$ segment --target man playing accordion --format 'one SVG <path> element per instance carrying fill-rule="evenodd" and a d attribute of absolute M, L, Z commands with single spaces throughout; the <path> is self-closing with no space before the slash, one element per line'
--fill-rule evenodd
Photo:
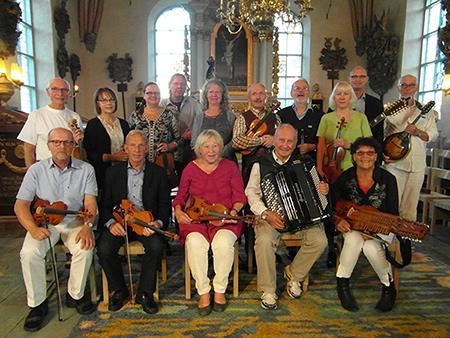
<path fill-rule="evenodd" d="M 277 129 L 274 136 L 274 150 L 253 165 L 246 191 L 250 207 L 254 214 L 261 217 L 261 221 L 255 227 L 255 234 L 256 238 L 255 245 L 256 260 L 258 268 L 257 281 L 257 290 L 263 292 L 261 299 L 261 307 L 272 310 L 277 309 L 276 281 L 276 259 L 275 254 L 280 241 L 281 231 L 286 231 L 286 223 L 304 223 L 300 218 L 289 220 L 287 216 L 274 211 L 269 202 L 269 194 L 264 190 L 263 183 L 267 173 L 273 174 L 277 177 L 279 172 L 292 172 L 295 166 L 304 166 L 304 158 L 291 156 L 297 144 L 297 131 L 289 124 L 282 124 Z M 327 242 L 322 223 L 322 216 L 315 219 L 308 219 L 308 227 L 295 226 L 295 231 L 300 230 L 299 234 L 303 240 L 304 244 L 298 252 L 291 264 L 285 267 L 284 275 L 287 280 L 286 291 L 291 298 L 300 298 L 302 291 L 302 285 L 315 261 L 319 258 L 327 246 Z M 317 189 L 313 187 L 315 197 L 320 201 L 320 195 L 326 195 L 329 189 L 328 184 L 317 180 Z M 293 195 L 295 204 L 300 204 L 301 200 L 295 200 L 298 195 L 278 193 L 278 195 Z M 293 209 L 298 211 L 299 207 Z"/>

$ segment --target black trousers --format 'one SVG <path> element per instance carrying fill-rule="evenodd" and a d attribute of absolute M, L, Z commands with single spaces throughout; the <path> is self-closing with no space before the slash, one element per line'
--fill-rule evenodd
<path fill-rule="evenodd" d="M 156 288 L 156 284 L 157 272 L 161 263 L 161 259 L 165 245 L 165 240 L 162 235 L 154 234 L 148 237 L 136 235 L 133 231 L 128 231 L 129 241 L 137 240 L 143 244 L 145 251 L 142 260 L 140 279 L 137 291 L 139 295 L 144 293 L 151 297 Z M 104 229 L 99 240 L 97 248 L 97 253 L 99 258 L 99 262 L 103 269 L 106 275 L 110 292 L 125 289 L 126 285 L 120 257 L 118 253 L 119 249 L 124 243 L 125 237 L 113 236 L 108 229 Z"/>

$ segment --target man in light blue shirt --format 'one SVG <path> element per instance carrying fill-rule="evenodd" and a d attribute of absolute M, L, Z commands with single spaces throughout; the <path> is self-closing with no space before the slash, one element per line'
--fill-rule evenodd
<path fill-rule="evenodd" d="M 89 314 L 95 311 L 95 305 L 85 297 L 84 292 L 87 276 L 92 260 L 95 241 L 92 229 L 92 224 L 97 213 L 96 197 L 97 193 L 97 186 L 93 167 L 88 163 L 72 158 L 71 154 L 74 147 L 74 140 L 72 132 L 63 128 L 53 128 L 48 135 L 48 147 L 51 153 L 52 157 L 33 164 L 26 173 L 18 193 L 14 209 L 20 223 L 27 231 L 20 254 L 23 276 L 27 291 L 27 302 L 31 310 L 24 323 L 24 330 L 29 331 L 36 331 L 41 328 L 48 312 L 48 306 L 46 295 L 45 257 L 49 248 L 49 241 L 53 247 L 61 239 L 72 255 L 72 261 L 68 283 L 68 292 L 66 296 L 66 306 L 75 307 L 80 314 Z M 30 210 L 31 202 L 37 198 L 53 203 L 57 201 L 65 202 L 69 210 L 79 211 L 83 207 L 90 215 L 85 219 L 72 215 L 67 215 L 59 224 L 43 227 L 34 220 Z"/>

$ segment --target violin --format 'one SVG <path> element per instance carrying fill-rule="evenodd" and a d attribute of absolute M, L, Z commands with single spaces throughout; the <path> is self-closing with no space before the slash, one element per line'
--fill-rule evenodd
<path fill-rule="evenodd" d="M 157 155 L 155 160 L 155 164 L 166 170 L 166 173 L 169 181 L 169 185 L 172 190 L 176 185 L 177 187 L 179 182 L 177 173 L 176 173 L 175 169 L 174 154 L 171 152 L 162 152 Z"/>
<path fill-rule="evenodd" d="M 66 204 L 62 201 L 58 201 L 51 203 L 49 201 L 38 198 L 33 204 L 32 208 L 33 218 L 37 223 L 45 223 L 53 225 L 57 225 L 63 220 L 66 215 L 75 215 L 82 218 L 84 220 L 92 218 L 93 215 L 88 211 L 77 211 L 69 210 Z"/>
<path fill-rule="evenodd" d="M 341 163 L 345 155 L 345 148 L 341 147 L 335 147 L 334 142 L 327 147 L 327 157 L 328 161 L 323 170 L 328 181 L 331 184 L 335 182 L 342 172 Z M 336 135 L 336 139 L 341 138 L 342 130 L 347 123 L 344 117 L 338 122 L 336 127 L 338 130 Z"/>
<path fill-rule="evenodd" d="M 230 211 L 227 207 L 220 203 L 210 204 L 206 203 L 204 199 L 200 197 L 190 197 L 187 202 L 184 210 L 195 223 L 205 222 L 209 222 L 216 226 L 222 226 L 225 219 L 240 220 L 251 223 L 255 222 L 255 215 L 235 216 L 230 215 Z"/>
<path fill-rule="evenodd" d="M 265 121 L 275 110 L 279 109 L 281 103 L 278 101 L 274 101 L 270 106 L 265 113 L 261 119 L 256 118 L 251 122 L 249 127 L 246 133 L 246 136 L 251 137 L 261 137 L 266 134 L 266 133 L 269 128 Z M 254 152 L 255 149 L 247 149 L 240 152 L 244 155 L 248 155 Z"/>
<path fill-rule="evenodd" d="M 114 208 L 113 213 L 114 219 L 118 222 L 122 224 L 126 221 L 126 225 L 130 227 L 137 234 L 143 236 L 145 228 L 149 228 L 155 232 L 160 234 L 173 240 L 179 240 L 179 235 L 169 231 L 165 231 L 157 227 L 150 224 L 154 221 L 154 217 L 150 211 L 142 210 L 138 211 L 132 203 L 128 200 L 122 200 L 120 204 Z"/>
<path fill-rule="evenodd" d="M 81 140 L 79 141 L 78 142 L 78 146 L 73 148 L 72 155 L 73 157 L 83 161 L 86 161 L 87 157 L 87 154 L 85 148 L 84 150 L 83 141 Z M 73 133 L 80 128 L 78 127 L 78 123 L 76 119 L 72 119 L 69 123 L 69 127 Z"/>

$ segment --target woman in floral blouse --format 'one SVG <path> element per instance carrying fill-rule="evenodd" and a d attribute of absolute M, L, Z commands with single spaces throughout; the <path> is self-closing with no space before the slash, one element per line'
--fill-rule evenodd
<path fill-rule="evenodd" d="M 366 138 L 360 137 L 351 146 L 351 155 L 354 166 L 345 171 L 332 186 L 332 195 L 333 203 L 343 199 L 362 205 L 370 205 L 381 211 L 398 215 L 398 196 L 397 183 L 395 177 L 387 171 L 378 166 L 377 160 L 381 155 L 381 145 L 372 137 Z M 381 297 L 375 308 L 384 312 L 389 311 L 394 307 L 396 292 L 393 282 L 391 265 L 386 258 L 384 248 L 379 241 L 368 237 L 356 230 L 351 230 L 350 224 L 346 220 L 336 216 L 335 218 L 337 230 L 343 233 L 344 243 L 340 258 L 340 263 L 336 272 L 338 296 L 343 307 L 349 311 L 358 311 L 358 306 L 349 286 L 349 280 L 362 250 L 376 272 L 382 285 L 382 292 Z M 392 241 L 394 236 L 391 234 L 382 238 L 387 241 Z M 378 234 L 379 238 L 384 236 Z"/>
<path fill-rule="evenodd" d="M 181 139 L 180 136 L 178 122 L 173 114 L 168 110 L 163 108 L 160 104 L 160 90 L 158 86 L 155 82 L 149 82 L 144 87 L 144 95 L 145 105 L 130 114 L 129 121 L 131 129 L 135 129 L 142 130 L 147 136 L 149 140 L 149 146 L 150 150 L 148 156 L 148 160 L 156 163 L 164 167 L 167 171 L 170 178 L 174 171 L 173 164 L 176 154 L 176 150 Z"/>

